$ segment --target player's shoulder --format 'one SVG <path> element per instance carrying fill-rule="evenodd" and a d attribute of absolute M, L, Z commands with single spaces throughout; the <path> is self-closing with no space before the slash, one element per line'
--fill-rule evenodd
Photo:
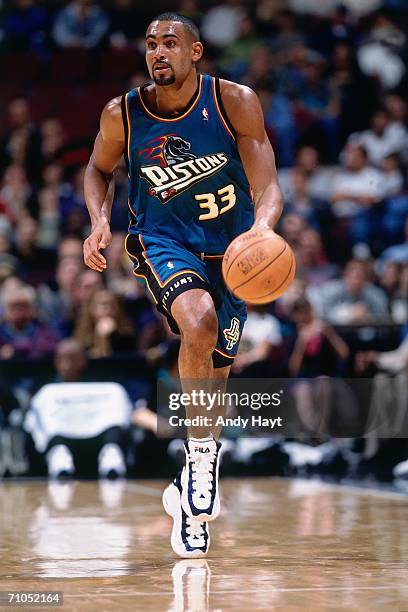
<path fill-rule="evenodd" d="M 219 79 L 220 87 L 220 91 L 223 103 L 237 105 L 244 103 L 249 103 L 254 100 L 257 100 L 257 96 L 255 92 L 249 87 L 245 85 L 240 84 L 224 79 Z"/>
<path fill-rule="evenodd" d="M 113 98 L 106 103 L 103 109 L 101 117 L 101 130 L 104 134 L 119 140 L 124 139 L 124 131 L 122 113 L 122 96 L 118 96 Z"/>
<path fill-rule="evenodd" d="M 102 112 L 102 117 L 109 121 L 114 121 L 120 119 L 121 117 L 122 96 L 117 96 L 108 101 L 105 105 Z"/>
<path fill-rule="evenodd" d="M 257 95 L 250 87 L 226 80 L 220 78 L 220 93 L 223 106 L 228 117 L 234 128 L 238 134 L 243 133 L 247 133 L 252 124 L 263 122 L 263 118 L 260 103 Z"/>

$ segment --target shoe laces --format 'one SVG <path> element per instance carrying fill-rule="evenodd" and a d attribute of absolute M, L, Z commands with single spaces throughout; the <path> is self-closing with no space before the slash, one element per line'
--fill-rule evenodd
<path fill-rule="evenodd" d="M 193 486 L 194 493 L 208 495 L 212 488 L 214 478 L 213 469 L 216 456 L 216 451 L 211 451 L 208 453 L 189 453 L 189 459 L 191 463 L 191 467 Z"/>
<path fill-rule="evenodd" d="M 200 547 L 205 545 L 205 524 L 197 520 L 193 519 L 189 517 L 186 517 L 186 523 L 185 530 L 188 538 L 190 542 L 196 546 Z"/>

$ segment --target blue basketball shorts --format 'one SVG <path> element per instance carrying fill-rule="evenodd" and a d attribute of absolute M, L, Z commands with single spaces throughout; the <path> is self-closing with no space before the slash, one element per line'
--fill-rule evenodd
<path fill-rule="evenodd" d="M 218 340 L 213 355 L 213 367 L 223 367 L 231 365 L 236 355 L 247 314 L 245 302 L 236 298 L 225 285 L 221 271 L 222 255 L 208 255 L 191 252 L 176 242 L 166 238 L 154 238 L 144 235 L 131 233 L 126 236 L 125 249 L 133 264 L 133 274 L 144 283 L 159 311 L 166 316 L 173 332 L 179 334 L 180 332 L 176 322 L 171 314 L 171 306 L 177 296 L 188 290 L 198 288 L 206 290 L 212 296 L 218 319 Z"/>

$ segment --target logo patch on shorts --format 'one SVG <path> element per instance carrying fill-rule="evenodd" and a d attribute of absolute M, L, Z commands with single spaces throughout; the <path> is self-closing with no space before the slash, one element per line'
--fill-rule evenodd
<path fill-rule="evenodd" d="M 240 322 L 238 318 L 234 317 L 233 316 L 230 327 L 223 330 L 224 337 L 228 341 L 226 346 L 227 350 L 231 350 L 238 341 L 240 336 Z"/>

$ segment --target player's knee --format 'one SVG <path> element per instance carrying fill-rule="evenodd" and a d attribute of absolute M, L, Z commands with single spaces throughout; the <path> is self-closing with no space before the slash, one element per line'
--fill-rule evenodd
<path fill-rule="evenodd" d="M 190 316 L 186 318 L 180 328 L 182 341 L 192 349 L 212 351 L 217 343 L 218 333 L 218 322 L 215 310 L 213 306 L 207 306 L 199 311 L 192 312 Z"/>

